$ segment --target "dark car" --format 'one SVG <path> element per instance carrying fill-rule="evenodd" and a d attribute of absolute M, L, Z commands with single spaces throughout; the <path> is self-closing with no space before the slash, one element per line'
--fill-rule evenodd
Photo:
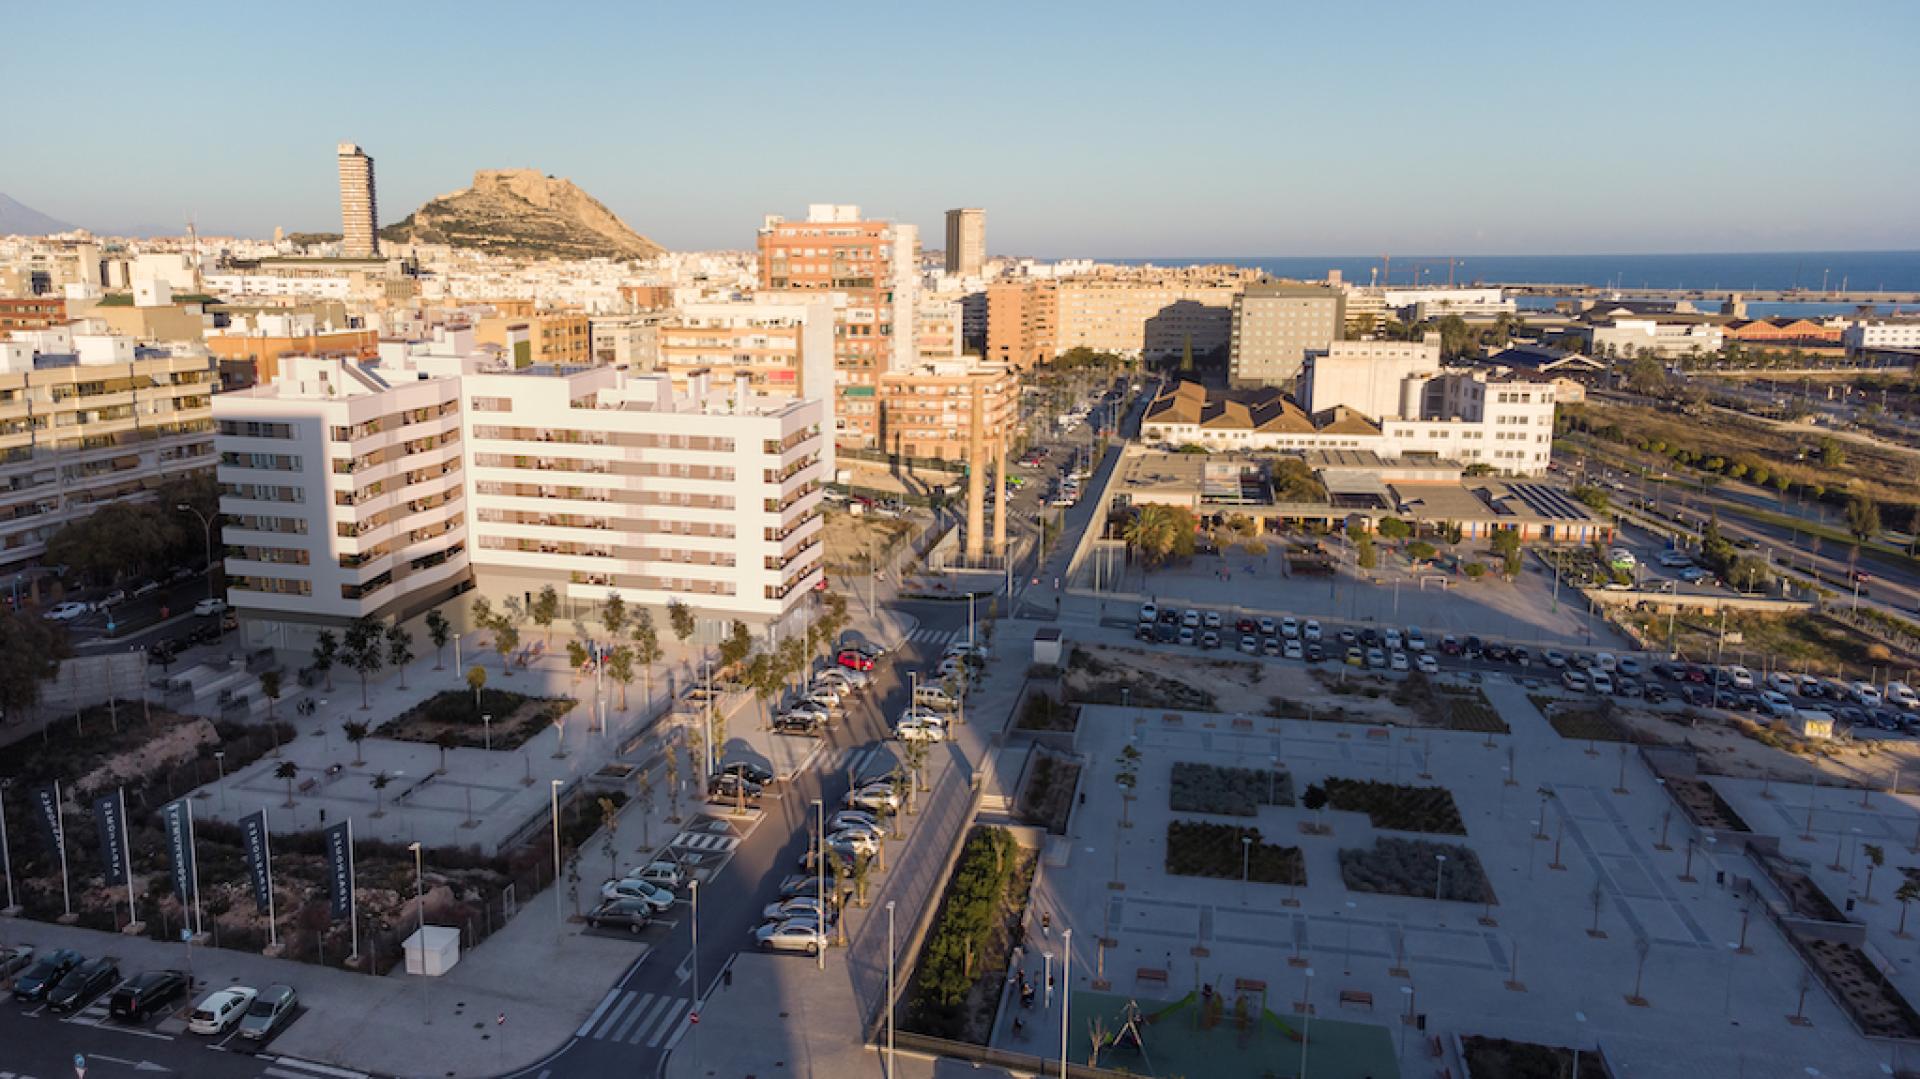
<path fill-rule="evenodd" d="M 785 713 L 775 718 L 772 725 L 775 731 L 792 734 L 818 735 L 821 731 L 821 724 L 815 715 L 803 713 Z"/>
<path fill-rule="evenodd" d="M 1664 662 L 1654 662 L 1649 668 L 1649 674 L 1655 678 L 1665 680 L 1673 680 L 1677 677 L 1673 668 Z"/>
<path fill-rule="evenodd" d="M 1855 706 L 1845 706 L 1838 709 L 1834 712 L 1835 718 L 1853 727 L 1861 727 L 1873 722 L 1865 711 Z"/>
<path fill-rule="evenodd" d="M 25 1001 L 41 1001 L 67 973 L 84 962 L 84 956 L 71 949 L 60 949 L 42 957 L 31 967 L 16 978 L 12 989 L 15 999 Z"/>
<path fill-rule="evenodd" d="M 762 789 L 760 785 L 745 781 L 736 775 L 720 774 L 710 777 L 708 784 L 708 795 L 714 798 L 737 799 L 744 797 L 748 801 L 754 801 L 760 797 Z"/>
<path fill-rule="evenodd" d="M 751 784 L 764 787 L 775 779 L 774 772 L 755 763 L 744 761 L 733 761 L 723 764 L 719 774 L 743 777 Z"/>
<path fill-rule="evenodd" d="M 1509 657 L 1511 661 L 1520 666 L 1530 666 L 1532 657 L 1529 650 L 1523 646 L 1515 646 L 1509 652 Z"/>
<path fill-rule="evenodd" d="M 1136 639 L 1149 642 L 1154 641 L 1156 628 L 1155 624 L 1142 622 L 1137 625 L 1134 634 Z"/>
<path fill-rule="evenodd" d="M 101 957 L 81 964 L 68 972 L 46 994 L 47 1003 L 54 1011 L 71 1011 L 79 1009 L 101 993 L 112 987 L 119 979 L 117 961 L 110 957 Z"/>
<path fill-rule="evenodd" d="M 128 980 L 112 993 L 109 1003 L 109 1011 L 114 1018 L 130 1022 L 140 1022 L 165 1005 L 184 996 L 188 988 L 187 976 L 183 972 L 175 970 L 154 970 L 144 972 Z"/>
<path fill-rule="evenodd" d="M 1322 662 L 1325 658 L 1325 650 L 1320 642 L 1308 642 L 1305 646 L 1304 651 L 1305 659 L 1310 662 Z"/>
<path fill-rule="evenodd" d="M 1371 628 L 1365 628 L 1359 632 L 1358 637 L 1359 643 L 1364 647 L 1378 647 L 1382 641 L 1378 632 Z"/>
<path fill-rule="evenodd" d="M 1509 657 L 1509 650 L 1505 645 L 1498 643 L 1491 643 L 1484 646 L 1483 653 L 1485 660 L 1496 662 L 1505 662 Z"/>
<path fill-rule="evenodd" d="M 1153 629 L 1154 640 L 1161 643 L 1173 643 L 1177 638 L 1177 627 L 1172 623 L 1162 620 L 1155 625 Z"/>
<path fill-rule="evenodd" d="M 634 934 L 639 934 L 651 923 L 652 909 L 647 900 L 624 898 L 604 901 L 586 915 L 586 920 L 592 928 L 625 929 Z"/>
<path fill-rule="evenodd" d="M 1467 658 L 1472 659 L 1478 658 L 1483 654 L 1484 648 L 1482 640 L 1476 635 L 1469 635 L 1463 645 L 1463 651 Z"/>

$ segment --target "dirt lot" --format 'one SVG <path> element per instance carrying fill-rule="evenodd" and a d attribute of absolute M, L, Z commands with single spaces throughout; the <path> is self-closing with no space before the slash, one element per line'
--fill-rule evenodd
<path fill-rule="evenodd" d="M 1079 647 L 1062 683 L 1070 701 L 1121 704 L 1120 689 L 1127 689 L 1126 703 L 1137 706 L 1307 718 L 1310 705 L 1313 718 L 1368 724 L 1424 725 L 1414 711 L 1391 700 L 1397 681 L 1381 675 L 1349 672 L 1343 681 L 1340 668 L 1254 660 L 1226 652 L 1198 653 L 1169 647 L 1159 648 L 1086 645 Z"/>
<path fill-rule="evenodd" d="M 889 549 L 909 534 L 912 525 L 900 519 L 869 515 L 855 516 L 843 511 L 830 511 L 823 514 L 823 531 L 825 546 L 825 559 L 828 565 L 845 569 L 866 568 L 870 550 L 883 561 Z"/>
<path fill-rule="evenodd" d="M 1728 639 L 1720 652 L 1726 662 L 1759 666 L 1769 661 L 1776 668 L 1819 675 L 1859 677 L 1872 666 L 1920 667 L 1920 659 L 1898 653 L 1835 620 L 1811 613 L 1787 616 L 1732 613 L 1724 620 Z M 1667 641 L 1670 627 L 1676 647 L 1683 657 L 1700 662 L 1712 662 L 1721 628 L 1720 616 L 1689 612 L 1669 620 L 1665 614 L 1641 614 L 1629 616 L 1652 641 Z"/>

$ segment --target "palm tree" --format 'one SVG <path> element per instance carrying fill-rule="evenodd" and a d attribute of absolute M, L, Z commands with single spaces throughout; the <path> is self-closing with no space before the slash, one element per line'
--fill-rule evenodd
<path fill-rule="evenodd" d="M 285 803 L 285 808 L 291 808 L 295 805 L 294 796 L 293 781 L 298 774 L 299 768 L 293 761 L 282 761 L 274 770 L 274 777 L 284 779 L 287 785 L 287 799 Z"/>
<path fill-rule="evenodd" d="M 384 815 L 383 800 L 383 791 L 392 781 L 392 777 L 383 771 L 372 776 L 369 783 L 376 794 L 376 809 L 370 816 L 378 818 Z"/>
<path fill-rule="evenodd" d="M 357 766 L 363 766 L 365 762 L 362 758 L 361 751 L 361 745 L 369 733 L 369 726 L 366 722 L 348 721 L 342 724 L 343 731 L 346 737 L 353 746 L 356 754 L 353 764 Z"/>
<path fill-rule="evenodd" d="M 1885 852 L 1883 846 L 1872 844 L 1863 844 L 1861 849 L 1866 855 L 1869 861 L 1866 878 L 1862 891 L 1864 901 L 1868 903 L 1876 902 L 1871 898 L 1871 889 L 1875 870 L 1885 864 Z"/>
<path fill-rule="evenodd" d="M 430 641 L 436 649 L 435 670 L 443 669 L 443 658 L 444 648 L 451 638 L 451 625 L 437 607 L 429 611 L 425 617 L 425 624 Z"/>
<path fill-rule="evenodd" d="M 1902 938 L 1906 936 L 1904 929 L 1908 904 L 1915 900 L 1920 898 L 1920 880 L 1907 879 L 1896 891 L 1895 898 L 1901 907 L 1901 915 L 1899 924 L 1895 935 Z"/>
<path fill-rule="evenodd" d="M 460 743 L 459 735 L 450 729 L 444 729 L 436 736 L 435 743 L 436 747 L 439 751 L 439 762 L 438 773 L 444 775 L 446 771 L 446 756 L 449 749 L 458 747 Z"/>

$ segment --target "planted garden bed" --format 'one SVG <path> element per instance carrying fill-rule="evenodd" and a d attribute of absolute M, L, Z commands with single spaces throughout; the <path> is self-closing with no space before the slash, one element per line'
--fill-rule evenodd
<path fill-rule="evenodd" d="M 1548 721 L 1554 730 L 1564 738 L 1589 741 L 1630 742 L 1635 741 L 1632 730 L 1614 716 L 1611 701 L 1596 703 L 1569 701 L 1542 694 L 1530 694 L 1529 699 Z"/>
<path fill-rule="evenodd" d="M 1373 893 L 1480 903 L 1498 902 L 1476 854 L 1464 845 L 1385 837 L 1380 837 L 1371 849 L 1348 848 L 1338 851 L 1343 881 L 1349 890 Z M 1440 876 L 1440 854 L 1446 857 L 1444 881 Z"/>
<path fill-rule="evenodd" d="M 1077 706 L 1064 704 L 1056 697 L 1049 693 L 1035 689 L 1029 692 L 1016 724 L 1018 729 L 1045 731 L 1073 731 L 1077 725 L 1079 710 Z"/>
<path fill-rule="evenodd" d="M 1079 761 L 1042 749 L 1037 752 L 1018 804 L 1021 816 L 1028 821 L 1045 827 L 1050 834 L 1062 835 L 1066 832 L 1073 804 L 1073 796 L 1081 770 Z"/>
<path fill-rule="evenodd" d="M 1172 767 L 1169 807 L 1176 812 L 1208 813 L 1248 817 L 1255 816 L 1260 805 L 1291 806 L 1295 804 L 1292 777 L 1286 771 L 1219 766 L 1189 762 L 1175 762 Z"/>
<path fill-rule="evenodd" d="M 1166 837 L 1166 870 L 1174 874 L 1239 880 L 1244 870 L 1248 880 L 1266 883 L 1305 884 L 1303 859 L 1299 848 L 1264 843 L 1258 828 L 1207 822 L 1174 820 L 1168 823 Z M 1243 838 L 1251 838 L 1251 845 L 1243 844 Z"/>
<path fill-rule="evenodd" d="M 1572 1074 L 1574 1052 L 1570 1048 L 1476 1036 L 1464 1036 L 1460 1040 L 1467 1069 L 1475 1079 L 1568 1079 Z M 1578 1079 L 1612 1079 L 1603 1057 L 1599 1053 L 1590 1051 L 1580 1054 Z"/>
<path fill-rule="evenodd" d="M 453 746 L 511 751 L 523 745 L 577 705 L 572 698 L 536 698 L 498 689 L 483 689 L 477 696 L 469 690 L 449 690 L 438 693 L 377 728 L 376 735 L 397 740 L 437 744 L 443 735 L 451 735 Z"/>
<path fill-rule="evenodd" d="M 1329 777 L 1321 785 L 1328 797 L 1328 805 L 1337 810 L 1367 813 L 1374 827 L 1392 830 L 1464 835 L 1466 831 L 1462 817 L 1449 791 L 1441 787 L 1412 787 L 1374 781 Z"/>
<path fill-rule="evenodd" d="M 990 1035 L 1010 953 L 1016 942 L 1035 863 L 1035 852 L 1021 848 L 1005 828 L 976 827 L 968 838 L 949 879 L 936 916 L 903 996 L 904 1025 L 909 1029 L 942 1038 L 985 1044 Z"/>

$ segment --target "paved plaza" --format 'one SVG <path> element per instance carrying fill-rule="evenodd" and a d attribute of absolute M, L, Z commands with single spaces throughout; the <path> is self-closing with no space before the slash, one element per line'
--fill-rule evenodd
<path fill-rule="evenodd" d="M 1072 988 L 1090 991 L 1096 978 L 1148 1010 L 1192 993 L 1262 984 L 1271 1011 L 1292 1021 L 1306 1014 L 1375 1026 L 1391 1038 L 1404 1075 L 1430 1074 L 1430 1044 L 1400 1017 L 1425 1015 L 1428 1032 L 1489 1035 L 1604 1051 L 1625 1074 L 1723 1076 L 1870 1075 L 1895 1062 L 1891 1049 L 1861 1037 L 1816 979 L 1797 1024 L 1803 964 L 1780 933 L 1735 890 L 1755 870 L 1743 854 L 1715 849 L 1675 811 L 1636 752 L 1561 739 L 1510 679 L 1494 674 L 1484 688 L 1514 733 L 1397 732 L 1354 725 L 1182 713 L 1091 706 L 1083 711 L 1076 747 L 1093 765 L 1069 838 L 1042 869 L 1031 908 L 1051 918 L 1046 947 L 1059 952 L 1066 928 L 1074 930 Z M 1301 826 L 1321 816 L 1300 807 L 1260 806 L 1254 819 L 1171 812 L 1167 801 L 1173 761 L 1266 768 L 1276 757 L 1299 791 L 1330 776 L 1446 787 L 1466 825 L 1466 836 L 1381 832 L 1364 814 L 1324 811 L 1331 835 L 1305 835 Z M 1892 856 L 1875 881 L 1878 902 L 1853 911 L 1869 923 L 1869 950 L 1893 959 L 1894 980 L 1911 999 L 1920 989 L 1910 943 L 1893 939 L 1901 911 L 1891 898 L 1920 820 L 1920 798 L 1829 789 L 1817 793 L 1813 841 L 1787 839 L 1787 854 L 1815 862 L 1814 873 L 1837 902 L 1865 886 L 1864 843 L 1881 844 Z M 1498 901 L 1489 905 L 1352 891 L 1343 886 L 1338 850 L 1369 847 L 1381 834 L 1465 844 L 1483 864 Z M 1172 875 L 1165 870 L 1166 824 L 1174 817 L 1254 825 L 1265 842 L 1301 848 L 1308 882 L 1302 887 Z M 1760 831 L 1798 837 L 1804 826 L 1808 789 L 1718 780 L 1715 787 Z M 1016 1006 L 1004 1010 L 995 1043 L 1043 1055 L 1057 1051 L 1059 1015 L 1049 1007 L 1028 1014 L 1023 1035 L 1009 1028 Z M 1113 762 L 1129 742 L 1144 756 L 1125 829 Z M 1331 1053 L 1313 1075 L 1382 1074 L 1337 1064 Z"/>

